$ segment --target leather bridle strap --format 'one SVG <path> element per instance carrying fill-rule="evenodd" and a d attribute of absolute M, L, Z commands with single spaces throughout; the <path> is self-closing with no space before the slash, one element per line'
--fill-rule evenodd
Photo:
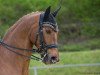
<path fill-rule="evenodd" d="M 57 48 L 58 46 L 54 44 L 50 44 L 52 45 L 46 45 L 47 50 L 48 49 L 53 48 Z"/>
<path fill-rule="evenodd" d="M 40 46 L 39 50 L 43 50 L 47 52 L 47 50 L 52 48 L 56 48 L 59 47 L 55 44 L 53 44 L 47 45 L 44 40 L 43 31 L 43 25 L 50 23 L 48 24 L 52 25 L 52 23 L 47 22 L 43 22 L 43 20 L 44 14 L 40 14 L 39 29 L 39 33 L 40 41 Z M 54 24 L 53 23 L 53 25 L 54 25 Z"/>
<path fill-rule="evenodd" d="M 44 14 L 40 14 L 39 27 L 39 32 L 40 44 L 40 48 L 38 49 L 43 50 L 44 48 L 44 44 L 45 46 L 44 42 L 43 31 L 43 20 Z"/>

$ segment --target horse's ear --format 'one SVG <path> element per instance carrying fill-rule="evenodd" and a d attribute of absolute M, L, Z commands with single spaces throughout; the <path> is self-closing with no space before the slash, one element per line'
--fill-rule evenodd
<path fill-rule="evenodd" d="M 55 18 L 61 8 L 61 5 L 59 8 L 55 10 L 52 14 Z"/>
<path fill-rule="evenodd" d="M 44 14 L 44 18 L 43 21 L 47 21 L 48 17 L 49 18 L 51 6 L 49 6 L 46 10 Z"/>

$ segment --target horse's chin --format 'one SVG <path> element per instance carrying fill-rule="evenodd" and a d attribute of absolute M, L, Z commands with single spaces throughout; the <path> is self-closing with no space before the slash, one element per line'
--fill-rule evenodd
<path fill-rule="evenodd" d="M 47 65 L 51 64 L 55 64 L 49 61 L 43 61 L 43 63 Z"/>
<path fill-rule="evenodd" d="M 42 62 L 47 65 L 51 64 L 53 63 L 47 62 Z"/>

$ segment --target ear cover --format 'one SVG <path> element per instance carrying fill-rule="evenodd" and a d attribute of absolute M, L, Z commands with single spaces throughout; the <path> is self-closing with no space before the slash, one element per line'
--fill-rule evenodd
<path fill-rule="evenodd" d="M 61 8 L 61 5 L 59 8 L 55 10 L 52 14 L 55 18 L 56 17 L 58 13 Z"/>
<path fill-rule="evenodd" d="M 44 16 L 43 21 L 47 21 L 49 17 L 51 8 L 51 6 L 49 6 L 46 10 L 44 14 Z"/>

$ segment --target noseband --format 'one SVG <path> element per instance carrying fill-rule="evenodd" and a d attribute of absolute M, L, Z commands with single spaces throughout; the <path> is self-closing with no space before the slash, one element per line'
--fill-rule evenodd
<path fill-rule="evenodd" d="M 58 31 L 56 29 L 57 25 L 50 22 L 43 22 L 43 20 L 44 14 L 40 14 L 39 27 L 39 31 L 38 32 L 40 40 L 39 39 L 40 43 L 40 47 L 37 49 L 31 49 L 33 50 L 19 48 L 9 45 L 3 42 L 3 40 L 0 40 L 0 45 L 1 45 L 6 48 L 6 49 L 15 53 L 21 56 L 23 56 L 29 59 L 37 60 L 38 61 L 43 60 L 44 57 L 48 54 L 47 51 L 49 49 L 53 48 L 57 48 L 57 45 L 55 44 L 49 44 L 49 45 L 44 42 L 43 29 L 44 24 L 45 25 L 49 25 L 48 26 L 53 28 L 55 32 L 56 31 Z M 18 50 L 22 50 L 23 51 L 35 53 L 36 52 L 37 53 L 44 54 L 42 58 L 40 58 L 36 56 L 33 55 L 29 56 L 24 55 L 13 50 L 13 49 Z M 37 38 L 37 37 L 36 36 L 36 38 Z M 36 39 L 36 41 L 37 41 L 37 40 Z"/>

